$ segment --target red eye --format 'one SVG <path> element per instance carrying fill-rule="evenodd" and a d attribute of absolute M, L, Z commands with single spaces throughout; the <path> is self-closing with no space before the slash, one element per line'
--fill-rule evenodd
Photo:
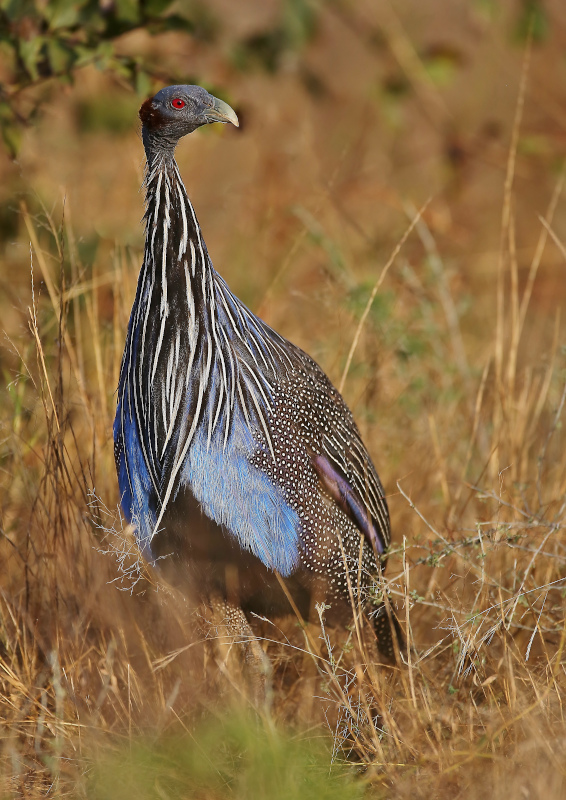
<path fill-rule="evenodd" d="M 180 109 L 184 108 L 186 104 L 185 101 L 180 98 L 174 98 L 172 101 L 172 106 L 176 109 Z"/>

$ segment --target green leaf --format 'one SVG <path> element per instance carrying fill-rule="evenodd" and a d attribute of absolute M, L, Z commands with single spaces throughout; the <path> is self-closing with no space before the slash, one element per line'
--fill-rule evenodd
<path fill-rule="evenodd" d="M 143 10 L 146 17 L 153 17 L 162 15 L 169 7 L 173 5 L 172 0 L 146 0 L 143 4 Z"/>
<path fill-rule="evenodd" d="M 90 53 L 94 57 L 94 61 L 98 69 L 103 70 L 110 68 L 111 64 L 113 67 L 114 51 L 113 43 L 109 41 L 99 43 Z"/>
<path fill-rule="evenodd" d="M 16 22 L 26 18 L 38 19 L 37 9 L 33 0 L 0 0 L 0 8 L 4 13 L 10 22 Z"/>
<path fill-rule="evenodd" d="M 158 34 L 162 32 L 170 31 L 190 33 L 198 34 L 200 39 L 205 38 L 202 34 L 202 29 L 196 28 L 192 20 L 189 20 L 184 17 L 175 14 L 160 18 L 154 18 L 151 22 L 146 24 L 146 29 L 152 34 Z M 206 35 L 209 35 L 207 31 Z"/>
<path fill-rule="evenodd" d="M 51 37 L 47 42 L 47 53 L 49 62 L 54 73 L 65 73 L 69 71 L 76 59 L 74 52 L 62 41 Z"/>
<path fill-rule="evenodd" d="M 462 54 L 457 48 L 446 45 L 429 48 L 428 52 L 423 55 L 423 62 L 427 72 L 432 81 L 438 85 L 444 86 L 450 84 L 456 76 L 457 72 L 464 64 L 464 59 Z"/>
<path fill-rule="evenodd" d="M 152 80 L 149 74 L 144 70 L 138 67 L 135 77 L 135 90 L 139 97 L 147 97 L 151 93 L 152 85 Z"/>
<path fill-rule="evenodd" d="M 298 49 L 304 46 L 314 35 L 316 18 L 312 4 L 307 0 L 286 0 L 284 5 L 283 20 L 283 29 L 287 46 L 293 49 Z"/>
<path fill-rule="evenodd" d="M 473 5 L 478 16 L 488 22 L 492 22 L 500 15 L 501 11 L 500 3 L 495 0 L 474 0 Z"/>
<path fill-rule="evenodd" d="M 52 0 L 46 5 L 44 15 L 49 24 L 51 30 L 55 30 L 59 28 L 71 27 L 79 24 L 82 3 L 75 0 Z"/>
<path fill-rule="evenodd" d="M 42 56 L 42 50 L 45 43 L 45 38 L 40 36 L 36 36 L 31 38 L 27 41 L 20 39 L 19 44 L 19 53 L 23 64 L 28 74 L 32 80 L 37 80 L 39 76 L 39 71 L 38 67 Z"/>
<path fill-rule="evenodd" d="M 137 25 L 141 20 L 139 0 L 114 0 L 113 7 L 115 18 L 123 23 L 128 23 L 132 25 Z"/>
<path fill-rule="evenodd" d="M 541 1 L 539 0 L 523 0 L 523 8 L 516 27 L 515 35 L 520 43 L 525 42 L 530 34 L 534 43 L 539 43 L 547 39 L 550 26 L 548 15 Z"/>
<path fill-rule="evenodd" d="M 22 138 L 22 128 L 15 123 L 11 124 L 4 124 L 2 126 L 2 138 L 5 145 L 11 158 L 16 158 L 20 150 Z"/>
<path fill-rule="evenodd" d="M 3 141 L 11 158 L 15 158 L 18 154 L 20 149 L 22 136 L 21 128 L 16 121 L 12 108 L 8 103 L 4 102 L 0 104 L 0 127 Z"/>

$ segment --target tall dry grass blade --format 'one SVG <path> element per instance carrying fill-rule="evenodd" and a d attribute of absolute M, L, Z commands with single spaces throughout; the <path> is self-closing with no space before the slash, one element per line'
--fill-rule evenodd
<path fill-rule="evenodd" d="M 451 500 L 449 487 L 448 483 L 446 461 L 441 450 L 436 421 L 433 415 L 429 413 L 428 418 L 429 429 L 436 461 L 438 465 L 438 475 L 444 501 L 447 508 L 451 509 Z"/>
<path fill-rule="evenodd" d="M 550 443 L 558 428 L 561 427 L 561 417 L 566 401 L 566 384 L 565 382 L 560 400 L 555 412 L 554 417 L 543 445 L 538 461 L 537 487 L 539 498 L 542 498 L 542 491 L 541 487 L 542 477 L 542 471 L 544 467 L 547 453 Z"/>
<path fill-rule="evenodd" d="M 121 311 L 120 306 L 122 299 L 120 288 L 123 284 L 124 260 L 123 250 L 117 248 L 115 252 L 114 266 L 115 266 L 112 276 L 113 282 L 113 307 L 112 330 L 112 386 L 118 387 L 120 369 L 122 356 L 122 350 L 121 341 L 124 335 L 121 323 Z"/>
<path fill-rule="evenodd" d="M 563 257 L 566 259 L 566 246 L 565 246 L 551 227 L 550 222 L 540 216 L 539 218 L 543 226 L 550 236 L 558 248 Z"/>
<path fill-rule="evenodd" d="M 30 265 L 32 293 L 32 307 L 28 309 L 30 318 L 28 324 L 35 341 L 37 350 L 37 357 L 40 363 L 43 376 L 50 400 L 53 414 L 58 432 L 60 432 L 60 425 L 56 406 L 51 388 L 49 377 L 45 361 L 45 357 L 37 323 L 33 271 L 33 253 L 30 245 Z"/>
<path fill-rule="evenodd" d="M 418 218 L 416 229 L 428 256 L 428 263 L 435 278 L 435 287 L 438 293 L 449 330 L 451 344 L 456 364 L 463 378 L 467 382 L 470 376 L 470 372 L 460 324 L 459 314 L 447 281 L 446 271 L 438 250 L 435 240 L 421 213 Z M 411 204 L 407 204 L 411 217 L 415 218 L 418 210 Z"/>
<path fill-rule="evenodd" d="M 511 210 L 508 223 L 508 255 L 511 281 L 509 290 L 510 300 L 510 318 L 509 322 L 510 328 L 506 381 L 506 387 L 509 397 L 514 398 L 517 367 L 518 349 L 520 333 L 519 316 L 519 292 L 518 269 L 516 245 L 515 216 Z"/>
<path fill-rule="evenodd" d="M 523 59 L 521 75 L 508 155 L 504 186 L 499 254 L 497 268 L 495 358 L 495 378 L 499 401 L 493 405 L 493 430 L 500 432 L 505 413 L 504 409 L 506 393 L 503 383 L 503 367 L 504 361 L 506 316 L 505 303 L 505 288 L 507 268 L 509 263 L 509 244 L 511 233 L 512 195 L 520 128 L 523 115 L 532 44 L 532 29 L 528 36 Z M 494 452 L 489 465 L 492 483 L 496 481 L 500 471 L 501 441 L 494 441 Z"/>
<path fill-rule="evenodd" d="M 406 648 L 407 658 L 408 676 L 411 700 L 415 710 L 418 708 L 413 671 L 413 664 L 412 653 L 414 645 L 413 635 L 410 620 L 410 602 L 409 595 L 410 579 L 409 568 L 406 553 L 406 537 L 403 537 L 403 566 L 405 579 L 404 584 L 405 625 L 406 629 L 407 644 Z"/>
<path fill-rule="evenodd" d="M 87 313 L 91 330 L 92 345 L 94 350 L 95 364 L 98 386 L 98 407 L 100 411 L 100 419 L 101 435 L 111 427 L 109 417 L 107 382 L 106 372 L 104 368 L 101 344 L 101 332 L 99 324 L 100 316 L 98 302 L 98 293 L 95 287 L 86 298 Z M 96 278 L 96 274 L 92 277 Z"/>
<path fill-rule="evenodd" d="M 453 505 L 449 515 L 449 525 L 456 524 L 456 515 L 460 521 L 470 500 L 472 495 L 470 494 L 467 501 L 461 509 L 458 509 L 465 483 L 466 477 L 471 461 L 476 442 L 480 424 L 480 417 L 486 385 L 491 362 L 491 357 L 487 362 L 484 368 L 476 396 L 472 428 L 462 469 L 460 481 L 456 491 Z"/>
<path fill-rule="evenodd" d="M 383 268 L 376 282 L 373 287 L 363 312 L 361 316 L 350 348 L 348 354 L 343 372 L 338 388 L 339 392 L 343 393 L 346 380 L 354 354 L 360 338 L 361 333 L 376 296 L 389 270 L 408 238 L 431 201 L 430 198 L 420 209 L 394 249 L 389 259 Z"/>
<path fill-rule="evenodd" d="M 55 287 L 42 250 L 39 245 L 35 229 L 25 203 L 21 202 L 20 207 L 31 243 L 41 270 L 42 277 L 46 285 L 57 322 L 61 324 L 60 314 L 61 299 Z M 88 418 L 95 432 L 96 428 L 94 422 L 95 417 L 87 390 L 84 382 L 76 352 L 66 326 L 63 330 L 63 337 L 66 349 L 68 353 L 74 375 L 80 394 L 83 405 L 88 412 Z"/>
<path fill-rule="evenodd" d="M 512 193 L 521 123 L 523 115 L 527 81 L 530 63 L 532 44 L 532 31 L 530 31 L 527 41 L 524 54 L 517 100 L 512 128 L 503 192 L 503 201 L 501 223 L 500 245 L 497 272 L 497 308 L 495 362 L 496 378 L 500 386 L 502 375 L 504 344 L 505 307 L 504 301 L 505 289 L 505 276 L 508 259 L 508 245 L 509 241 L 512 209 Z"/>
<path fill-rule="evenodd" d="M 534 285 L 546 244 L 547 236 L 551 231 L 552 223 L 558 202 L 561 196 L 566 175 L 563 169 L 559 179 L 556 183 L 546 213 L 543 217 L 538 216 L 542 226 L 537 243 L 535 253 L 531 262 L 527 279 L 521 300 L 519 315 L 519 337 L 524 328 L 527 313 Z M 566 257 L 566 250 L 557 243 L 563 255 Z"/>

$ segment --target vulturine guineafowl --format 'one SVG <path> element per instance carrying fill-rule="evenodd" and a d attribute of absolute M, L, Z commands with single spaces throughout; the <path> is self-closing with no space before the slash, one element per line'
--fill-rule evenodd
<path fill-rule="evenodd" d="M 173 153 L 180 138 L 211 122 L 239 124 L 235 111 L 202 88 L 182 85 L 164 88 L 141 106 L 142 135 L 147 161 L 146 175 L 145 252 L 123 353 L 114 430 L 116 463 L 123 508 L 148 561 L 171 551 L 195 593 L 227 604 L 225 608 L 266 613 L 288 605 L 279 578 L 284 580 L 298 607 L 305 609 L 313 596 L 344 607 L 354 599 L 372 616 L 380 650 L 389 657 L 401 635 L 394 617 L 371 597 L 371 590 L 383 569 L 390 538 L 389 516 L 383 488 L 348 407 L 321 369 L 307 354 L 271 329 L 235 297 L 213 266 Z"/>

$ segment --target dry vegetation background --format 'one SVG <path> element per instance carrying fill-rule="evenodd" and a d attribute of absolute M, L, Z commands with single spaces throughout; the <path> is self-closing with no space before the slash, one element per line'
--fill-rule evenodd
<path fill-rule="evenodd" d="M 245 712 L 245 682 L 232 662 L 201 642 L 193 608 L 152 574 L 132 575 L 128 533 L 121 530 L 111 437 L 119 363 L 142 252 L 142 148 L 135 118 L 141 98 L 115 76 L 88 67 L 78 71 L 72 86 L 44 80 L 21 97 L 22 105 L 43 99 L 43 112 L 25 131 L 17 160 L 0 159 L 1 351 L 0 719 L 3 797 L 179 797 L 558 798 L 566 794 L 565 652 L 566 524 L 565 386 L 566 204 L 563 196 L 566 114 L 566 9 L 561 1 L 411 0 L 318 3 L 214 0 L 192 7 L 199 35 L 133 33 L 118 40 L 118 50 L 148 64 L 147 94 L 170 82 L 200 80 L 235 106 L 243 122 L 239 131 L 213 125 L 182 142 L 177 157 L 216 267 L 253 311 L 312 354 L 345 392 L 389 494 L 394 544 L 387 578 L 410 644 L 406 666 L 380 668 L 357 634 L 300 627 L 295 617 L 255 625 L 275 666 L 273 719 L 260 721 Z M 384 275 L 391 256 L 427 200 L 425 209 Z M 263 35 L 281 22 L 287 39 Z"/>

